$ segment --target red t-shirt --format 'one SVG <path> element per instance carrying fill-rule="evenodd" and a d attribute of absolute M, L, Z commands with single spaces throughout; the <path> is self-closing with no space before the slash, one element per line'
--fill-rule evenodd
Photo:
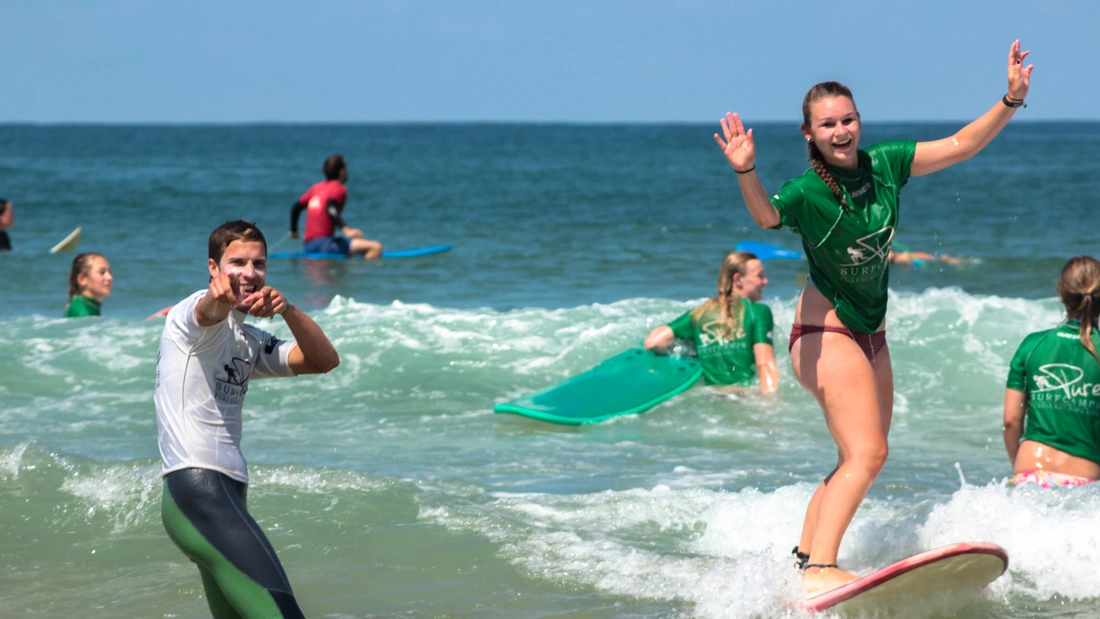
<path fill-rule="evenodd" d="M 342 213 L 345 205 L 347 193 L 346 186 L 338 180 L 327 180 L 314 185 L 300 197 L 299 202 L 307 205 L 304 235 L 304 243 L 317 238 L 334 236 L 335 228 L 333 221 L 326 212 L 326 206 L 330 200 L 336 200 L 338 212 Z"/>

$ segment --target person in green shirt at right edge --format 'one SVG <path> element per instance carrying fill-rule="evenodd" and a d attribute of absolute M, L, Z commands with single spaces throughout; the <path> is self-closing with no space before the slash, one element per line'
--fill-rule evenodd
<path fill-rule="evenodd" d="M 760 302 L 763 290 L 767 283 L 762 262 L 753 253 L 736 251 L 727 255 L 721 266 L 717 284 L 718 296 L 683 314 L 668 324 L 652 329 L 643 346 L 648 350 L 661 353 L 672 347 L 676 339 L 692 339 L 701 368 L 706 385 L 751 386 L 759 372 L 761 393 L 774 393 L 779 382 L 772 341 L 773 318 L 770 308 Z"/>
<path fill-rule="evenodd" d="M 1006 386 L 1003 433 L 1006 450 L 1013 465 L 1013 484 L 1035 483 L 1045 487 L 1080 486 L 1100 479 L 1100 357 L 1097 352 L 1100 342 L 1097 326 L 1100 315 L 1100 261 L 1088 256 L 1076 256 L 1066 264 L 1058 281 L 1057 290 L 1067 313 L 1067 320 L 1056 328 L 1030 334 L 1023 341 L 1012 359 Z"/>
<path fill-rule="evenodd" d="M 1010 120 L 1027 95 L 1033 66 L 1023 64 L 1029 52 L 1021 52 L 1018 39 L 1008 52 L 1008 91 L 991 109 L 952 136 L 930 142 L 890 141 L 858 150 L 862 122 L 850 90 L 835 81 L 813 86 L 804 98 L 802 134 L 806 138 L 812 169 L 785 184 L 777 195 L 769 196 L 757 175 L 753 130 L 746 131 L 739 116 L 728 112 L 715 139 L 737 174 L 742 195 L 755 222 L 764 229 L 787 226 L 801 236 L 811 275 L 796 307 L 790 342 L 792 368 L 801 385 L 818 401 L 838 450 L 837 464 L 819 485 L 809 503 L 800 540 L 794 551 L 803 570 L 802 583 L 809 595 L 821 594 L 858 577 L 837 567 L 838 552 L 845 530 L 885 463 L 894 396 L 892 368 L 885 336 L 889 254 L 899 217 L 898 194 L 910 177 L 932 173 L 972 157 L 989 143 Z"/>

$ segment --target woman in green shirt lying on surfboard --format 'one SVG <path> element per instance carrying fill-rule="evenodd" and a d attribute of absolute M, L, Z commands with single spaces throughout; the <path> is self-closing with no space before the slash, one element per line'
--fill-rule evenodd
<path fill-rule="evenodd" d="M 773 318 L 769 307 L 760 303 L 764 286 L 768 284 L 762 262 L 753 254 L 737 250 L 727 255 L 721 266 L 717 284 L 718 296 L 685 313 L 670 323 L 656 328 L 646 338 L 644 348 L 656 352 L 664 352 L 671 348 L 677 338 L 693 340 L 706 385 L 750 386 L 759 372 L 761 392 L 766 394 L 776 391 L 778 376 L 772 341 Z"/>
<path fill-rule="evenodd" d="M 801 236 L 811 275 L 796 307 L 790 342 L 792 368 L 801 385 L 818 400 L 839 453 L 835 468 L 825 476 L 809 503 L 797 552 L 804 569 L 802 583 L 810 595 L 831 590 L 858 577 L 837 567 L 838 551 L 845 531 L 885 463 L 894 397 L 892 368 L 885 332 L 889 263 L 887 259 L 898 221 L 900 190 L 911 177 L 929 174 L 970 158 L 987 145 L 1011 119 L 1027 95 L 1031 70 L 1017 40 L 1009 48 L 1007 73 L 1008 91 L 991 109 L 952 136 L 931 142 L 887 141 L 859 150 L 861 119 L 850 91 L 838 82 L 821 82 L 804 96 L 802 129 L 812 166 L 805 174 L 786 183 L 776 195 L 768 192 L 757 175 L 754 137 L 737 115 L 728 112 L 714 138 L 737 174 L 743 199 L 754 221 L 762 228 L 789 227 Z"/>
<path fill-rule="evenodd" d="M 69 300 L 65 308 L 64 317 L 76 317 L 99 316 L 102 301 L 110 294 L 113 281 L 109 263 L 105 257 L 97 253 L 90 252 L 77 255 L 72 263 L 69 279 Z"/>

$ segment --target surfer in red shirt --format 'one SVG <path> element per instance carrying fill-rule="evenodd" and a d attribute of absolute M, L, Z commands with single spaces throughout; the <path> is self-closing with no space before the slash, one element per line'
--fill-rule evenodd
<path fill-rule="evenodd" d="M 315 184 L 296 201 L 291 210 L 289 238 L 298 238 L 298 219 L 302 210 L 306 210 L 306 218 L 303 251 L 307 253 L 360 254 L 366 259 L 376 259 L 381 256 L 382 246 L 380 242 L 363 238 L 362 231 L 347 225 L 342 217 L 347 195 L 346 184 L 348 174 L 346 164 L 341 154 L 335 154 L 324 160 L 323 169 L 326 180 Z M 337 228 L 343 233 L 344 237 L 334 236 Z"/>

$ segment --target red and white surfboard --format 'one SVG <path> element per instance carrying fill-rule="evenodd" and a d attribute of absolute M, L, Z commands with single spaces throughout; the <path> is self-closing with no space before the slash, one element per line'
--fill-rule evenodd
<path fill-rule="evenodd" d="M 994 581 L 1008 569 L 1008 555 L 1002 547 L 989 543 L 976 542 L 955 544 L 919 553 L 838 588 L 809 598 L 795 604 L 796 608 L 812 612 L 848 606 L 847 602 L 863 604 L 895 600 L 900 597 L 941 593 L 962 589 L 979 589 Z"/>

